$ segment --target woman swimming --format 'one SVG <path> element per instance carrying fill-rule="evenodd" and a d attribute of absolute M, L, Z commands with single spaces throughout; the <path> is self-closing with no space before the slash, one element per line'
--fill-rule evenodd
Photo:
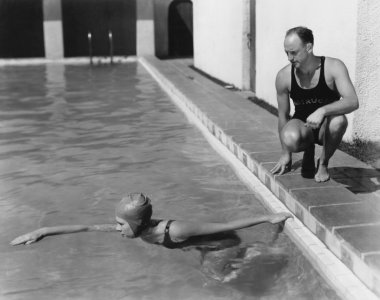
<path fill-rule="evenodd" d="M 122 199 L 116 207 L 116 220 L 117 224 L 89 225 L 68 225 L 49 227 L 44 227 L 18 237 L 11 241 L 10 245 L 30 244 L 38 241 L 46 236 L 79 232 L 92 231 L 119 231 L 123 237 L 132 238 L 140 238 L 146 242 L 154 244 L 158 244 L 168 248 L 181 248 L 195 243 L 195 239 L 204 241 L 204 237 L 212 239 L 221 234 L 267 222 L 273 224 L 282 223 L 293 216 L 289 213 L 282 213 L 272 214 L 221 223 L 209 223 L 194 221 L 162 220 L 151 218 L 152 214 L 152 207 L 150 199 L 142 193 L 133 193 Z"/>
<path fill-rule="evenodd" d="M 290 213 L 271 214 L 222 223 L 152 219 L 152 207 L 151 200 L 142 193 L 134 193 L 123 198 L 117 205 L 115 214 L 116 224 L 88 225 L 68 225 L 48 227 L 44 227 L 18 237 L 11 241 L 11 245 L 30 244 L 38 241 L 45 236 L 89 231 L 120 232 L 123 237 L 132 238 L 140 237 L 143 241 L 153 244 L 161 245 L 167 248 L 187 250 L 195 249 L 199 251 L 202 273 L 208 278 L 221 282 L 228 282 L 237 278 L 245 270 L 244 266 L 256 259 L 265 259 L 265 255 L 273 255 L 282 261 L 283 253 L 279 253 L 279 249 L 257 243 L 244 248 L 240 246 L 241 240 L 234 230 L 250 227 L 261 223 L 282 224 L 289 218 L 293 218 Z M 276 259 L 270 262 L 279 268 Z"/>

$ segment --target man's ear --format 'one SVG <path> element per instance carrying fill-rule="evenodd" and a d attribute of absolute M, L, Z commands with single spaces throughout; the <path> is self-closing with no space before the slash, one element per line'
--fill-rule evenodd
<path fill-rule="evenodd" d="M 307 51 L 310 52 L 311 52 L 313 48 L 313 44 L 311 43 L 307 43 L 306 46 Z"/>

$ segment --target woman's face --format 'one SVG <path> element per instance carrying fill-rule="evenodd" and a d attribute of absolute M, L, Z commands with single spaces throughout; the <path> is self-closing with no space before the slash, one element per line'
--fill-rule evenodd
<path fill-rule="evenodd" d="M 135 237 L 134 233 L 131 228 L 127 221 L 117 216 L 116 215 L 116 219 L 117 225 L 116 230 L 120 231 L 121 235 L 124 237 L 133 238 Z"/>

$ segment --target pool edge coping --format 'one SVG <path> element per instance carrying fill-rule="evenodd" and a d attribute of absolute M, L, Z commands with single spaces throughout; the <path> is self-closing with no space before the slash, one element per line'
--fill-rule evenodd
<path fill-rule="evenodd" d="M 14 58 L 0 59 L 0 67 L 17 66 L 30 66 L 39 65 L 60 64 L 64 64 L 71 65 L 69 64 L 80 65 L 86 64 L 91 65 L 90 57 L 71 57 L 69 58 L 58 58 L 54 59 L 42 58 Z M 138 56 L 113 56 L 113 64 L 120 64 L 134 62 L 138 61 Z M 108 56 L 92 56 L 92 64 L 94 65 L 107 64 L 111 64 L 111 58 Z"/>

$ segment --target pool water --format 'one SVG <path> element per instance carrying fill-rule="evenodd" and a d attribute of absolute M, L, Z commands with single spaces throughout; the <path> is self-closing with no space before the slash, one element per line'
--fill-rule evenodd
<path fill-rule="evenodd" d="M 242 184 L 227 164 L 208 145 L 196 128 L 189 124 L 182 113 L 137 62 L 114 66 L 56 65 L 6 67 L 0 68 L 0 170 L 1 242 L 0 287 L 3 299 L 338 299 L 337 295 L 324 281 L 290 240 L 276 225 L 264 224 L 238 231 L 241 244 L 219 251 L 200 250 L 195 248 L 170 250 L 160 246 L 148 244 L 139 239 L 124 239 L 117 233 L 92 232 L 47 237 L 32 245 L 12 247 L 8 242 L 17 236 L 40 227 L 69 224 L 93 224 L 114 222 L 114 206 L 125 193 L 144 192 L 152 199 L 154 218 L 223 222 L 267 213 L 255 194 Z"/>

